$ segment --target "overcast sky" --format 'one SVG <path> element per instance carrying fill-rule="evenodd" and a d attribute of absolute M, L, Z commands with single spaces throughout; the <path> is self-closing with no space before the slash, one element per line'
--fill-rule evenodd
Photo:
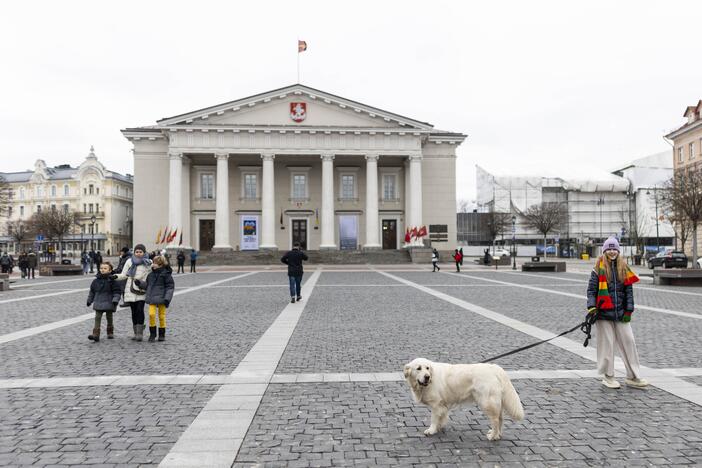
<path fill-rule="evenodd" d="M 301 83 L 338 95 L 433 124 L 438 128 L 470 135 L 458 151 L 458 198 L 475 198 L 475 165 L 533 172 L 534 166 L 593 167 L 610 170 L 630 160 L 670 148 L 661 136 L 683 123 L 682 111 L 702 98 L 702 63 L 699 44 L 702 2 L 696 1 L 475 1 L 374 1 L 186 2 L 164 2 L 15 2 L 4 3 L 0 22 L 0 171 L 26 170 L 40 157 L 50 165 L 80 163 L 94 144 L 98 156 L 110 170 L 131 173 L 133 165 L 129 142 L 120 135 L 121 128 L 154 124 L 155 120 L 296 83 L 296 38 L 307 40 L 309 50 L 301 55 Z"/>

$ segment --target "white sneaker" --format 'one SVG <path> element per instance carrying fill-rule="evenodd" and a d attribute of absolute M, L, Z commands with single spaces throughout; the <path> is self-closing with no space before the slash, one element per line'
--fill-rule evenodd
<path fill-rule="evenodd" d="M 621 387 L 620 383 L 616 380 L 615 380 L 613 376 L 607 376 L 605 375 L 602 381 L 602 384 L 607 387 L 613 389 L 617 389 Z"/>
<path fill-rule="evenodd" d="M 637 388 L 644 388 L 648 386 L 649 386 L 649 384 L 645 379 L 637 378 L 635 379 L 626 379 L 625 382 L 628 386 L 631 386 Z"/>

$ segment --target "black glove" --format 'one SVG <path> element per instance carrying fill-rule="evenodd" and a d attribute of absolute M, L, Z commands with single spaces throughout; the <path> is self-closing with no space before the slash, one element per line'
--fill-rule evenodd
<path fill-rule="evenodd" d="M 90 307 L 91 306 L 91 302 L 89 301 L 87 301 L 86 304 L 87 307 Z"/>
<path fill-rule="evenodd" d="M 117 302 L 113 302 L 113 306 L 116 310 L 117 308 L 119 303 Z"/>
<path fill-rule="evenodd" d="M 138 279 L 135 279 L 134 282 L 137 287 L 141 288 L 143 287 L 142 285 L 142 281 Z"/>
<path fill-rule="evenodd" d="M 170 304 L 170 300 L 166 300 L 165 299 L 164 304 L 166 307 L 167 308 L 168 308 Z"/>
<path fill-rule="evenodd" d="M 113 274 L 109 276 L 109 279 L 113 280 L 117 280 L 118 278 L 119 277 L 115 274 Z"/>

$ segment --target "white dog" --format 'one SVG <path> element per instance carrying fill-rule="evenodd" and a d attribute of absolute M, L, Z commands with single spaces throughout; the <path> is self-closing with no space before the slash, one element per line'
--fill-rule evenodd
<path fill-rule="evenodd" d="M 489 418 L 491 423 L 491 428 L 487 433 L 488 440 L 499 440 L 502 434 L 503 410 L 516 421 L 524 418 L 524 410 L 518 395 L 505 371 L 495 364 L 462 364 L 454 365 L 443 363 L 436 363 L 422 358 L 418 358 L 404 366 L 404 376 L 411 388 L 415 401 L 429 406 L 432 410 L 430 427 L 424 433 L 431 436 L 444 427 L 451 409 L 465 403 L 476 403 Z"/>

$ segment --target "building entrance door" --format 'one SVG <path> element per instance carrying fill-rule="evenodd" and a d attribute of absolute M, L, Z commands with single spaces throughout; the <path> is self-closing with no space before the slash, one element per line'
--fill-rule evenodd
<path fill-rule="evenodd" d="M 215 220 L 203 220 L 205 219 L 199 221 L 199 246 L 201 251 L 211 251 L 214 244 Z"/>
<path fill-rule="evenodd" d="M 357 249 L 358 239 L 358 218 L 354 215 L 341 215 L 339 218 L 339 240 L 341 250 L 353 250 Z"/>
<path fill-rule="evenodd" d="M 396 219 L 388 220 L 383 219 L 382 222 L 382 249 L 397 249 L 397 223 Z"/>
<path fill-rule="evenodd" d="M 307 219 L 292 219 L 292 241 L 293 245 L 297 242 L 299 242 L 302 250 L 307 250 Z"/>

